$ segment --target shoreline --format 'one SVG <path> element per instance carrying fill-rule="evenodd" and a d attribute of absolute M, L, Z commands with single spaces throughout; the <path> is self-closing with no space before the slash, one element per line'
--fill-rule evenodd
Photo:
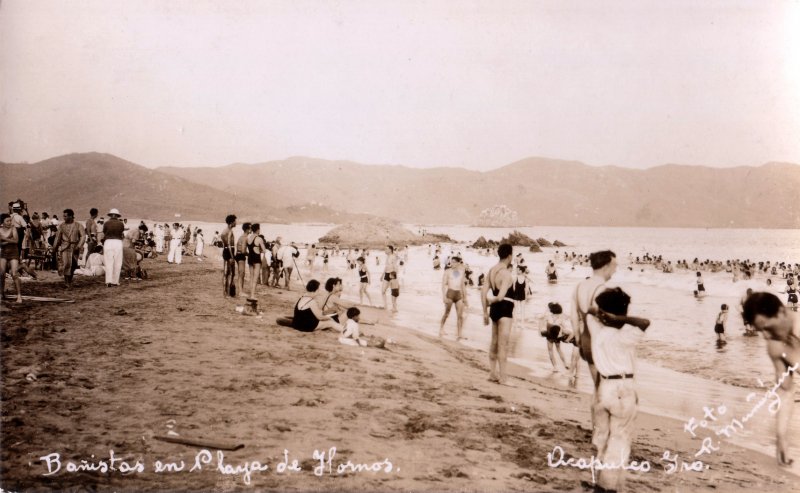
<path fill-rule="evenodd" d="M 387 349 L 343 347 L 332 333 L 303 334 L 275 325 L 275 318 L 289 313 L 300 291 L 259 288 L 262 319 L 240 315 L 233 309 L 245 299 L 222 299 L 219 264 L 210 248 L 208 261 L 200 263 L 190 256 L 176 269 L 159 259 L 148 264 L 152 279 L 109 289 L 96 279 L 78 278 L 74 290 L 65 293 L 57 280 L 29 284 L 30 294 L 75 297 L 72 304 L 26 304 L 3 312 L 3 387 L 2 488 L 13 491 L 91 487 L 104 491 L 238 490 L 254 487 L 259 490 L 460 491 L 583 491 L 580 481 L 591 481 L 590 470 L 547 466 L 547 456 L 557 445 L 576 458 L 589 458 L 589 395 L 559 388 L 548 381 L 524 375 L 519 389 L 500 387 L 487 381 L 487 353 L 388 324 L 384 312 L 376 325 L 362 325 L 363 332 L 397 341 Z M 647 460 L 655 467 L 648 473 L 628 473 L 628 488 L 635 491 L 738 491 L 742 490 L 785 491 L 798 477 L 778 468 L 773 458 L 725 443 L 719 453 L 707 454 L 708 470 L 665 473 L 662 458 L 665 449 L 688 460 L 702 445 L 685 434 L 679 421 L 639 412 L 631 460 Z M 155 440 L 173 430 L 182 437 L 243 442 L 244 449 L 224 453 L 224 463 L 232 467 L 258 460 L 271 466 L 267 471 L 250 470 L 251 487 L 244 483 L 244 472 L 227 474 L 207 467 L 192 472 L 154 473 L 153 461 L 185 461 L 189 468 L 201 450 Z M 57 452 L 63 461 L 107 457 L 109 450 L 131 462 L 142 459 L 145 471 L 123 475 L 84 471 L 43 476 L 46 469 L 38 458 Z M 328 452 L 337 447 L 329 472 L 316 476 L 313 452 Z M 295 458 L 301 471 L 277 473 L 285 448 L 290 464 Z M 355 470 L 355 465 L 382 463 L 381 471 Z M 387 458 L 393 470 L 385 473 Z"/>

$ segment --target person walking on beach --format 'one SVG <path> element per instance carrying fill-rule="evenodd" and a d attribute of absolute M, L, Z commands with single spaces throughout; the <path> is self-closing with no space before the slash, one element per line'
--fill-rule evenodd
<path fill-rule="evenodd" d="M 204 241 L 204 237 L 201 229 L 198 229 L 195 238 L 195 255 L 198 261 L 203 261 Z"/>
<path fill-rule="evenodd" d="M 463 340 L 462 332 L 464 319 L 464 309 L 468 306 L 465 269 L 461 257 L 457 255 L 451 258 L 450 264 L 450 268 L 445 269 L 442 284 L 442 293 L 445 310 L 440 323 L 439 335 L 440 339 L 444 334 L 444 325 L 454 304 L 455 305 L 457 318 L 457 340 Z"/>
<path fill-rule="evenodd" d="M 315 264 L 316 252 L 316 244 L 311 244 L 308 248 L 306 254 L 306 260 L 309 268 L 310 276 L 313 276 Z"/>
<path fill-rule="evenodd" d="M 184 231 L 178 222 L 174 223 L 170 232 L 171 236 L 167 261 L 168 263 L 181 264 L 182 262 L 182 255 Z"/>
<path fill-rule="evenodd" d="M 247 262 L 247 244 L 249 233 L 250 233 L 251 223 L 245 222 L 242 226 L 243 233 L 236 242 L 235 257 L 237 265 L 237 290 L 240 296 L 246 296 L 245 285 L 245 274 Z"/>
<path fill-rule="evenodd" d="M 481 296 L 484 319 L 484 325 L 489 325 L 490 319 L 492 323 L 492 335 L 489 353 L 490 365 L 490 373 L 489 380 L 507 386 L 515 386 L 507 379 L 506 368 L 508 343 L 513 321 L 514 300 L 508 296 L 513 282 L 510 270 L 512 260 L 513 246 L 504 243 L 498 247 L 497 251 L 499 259 L 498 263 L 489 270 L 486 276 L 486 280 L 481 290 Z"/>
<path fill-rule="evenodd" d="M 235 296 L 235 277 L 236 271 L 235 248 L 235 243 L 233 229 L 236 225 L 237 216 L 231 214 L 226 217 L 226 227 L 223 231 L 221 238 L 223 265 L 223 286 L 224 296 Z"/>
<path fill-rule="evenodd" d="M 397 313 L 397 299 L 399 296 L 399 283 L 397 279 L 397 260 L 394 252 L 395 250 L 393 245 L 387 245 L 385 250 L 386 254 L 386 258 L 381 286 L 381 290 L 385 309 L 389 309 L 386 297 L 386 293 L 387 289 L 391 289 L 392 305 L 392 311 Z"/>
<path fill-rule="evenodd" d="M 509 292 L 509 297 L 515 300 L 515 314 L 513 326 L 517 326 L 518 323 L 523 323 L 527 322 L 526 315 L 526 305 L 532 293 L 531 286 L 532 282 L 528 276 L 527 268 L 524 264 L 519 264 L 516 269 L 517 273 L 514 277 L 512 286 Z"/>
<path fill-rule="evenodd" d="M 717 335 L 717 343 L 720 345 L 725 344 L 726 342 L 724 334 L 725 332 L 725 325 L 727 320 L 728 312 L 728 304 L 721 304 L 721 310 L 716 319 L 714 330 Z"/>
<path fill-rule="evenodd" d="M 103 251 L 106 274 L 105 278 L 107 287 L 118 286 L 123 262 L 123 250 L 124 224 L 120 219 L 120 211 L 113 207 L 108 214 L 109 220 L 104 222 L 103 229 Z"/>
<path fill-rule="evenodd" d="M 789 445 L 789 426 L 791 422 L 794 405 L 794 390 L 793 375 L 800 371 L 800 315 L 786 308 L 775 294 L 764 292 L 755 292 L 745 301 L 743 315 L 745 323 L 752 325 L 755 330 L 763 333 L 767 341 L 767 353 L 775 368 L 776 380 L 776 393 L 780 404 L 776 416 L 776 457 L 779 465 L 789 467 L 794 461 L 788 457 Z"/>
<path fill-rule="evenodd" d="M 97 208 L 91 208 L 89 212 L 90 214 L 90 218 L 86 220 L 84 228 L 86 236 L 86 242 L 88 254 L 87 255 L 94 253 L 95 248 L 98 244 L 98 236 L 97 217 L 99 212 Z"/>
<path fill-rule="evenodd" d="M 268 284 L 274 287 L 279 287 L 279 282 L 282 271 L 282 262 L 279 254 L 281 246 L 282 238 L 280 235 L 275 240 L 272 245 L 272 254 L 273 258 L 272 263 L 272 281 Z"/>
<path fill-rule="evenodd" d="M 597 448 L 597 459 L 604 464 L 628 464 L 632 435 L 638 400 L 633 378 L 636 358 L 636 345 L 644 337 L 644 333 L 651 323 L 648 319 L 627 316 L 630 298 L 621 288 L 604 290 L 595 297 L 596 304 L 588 310 L 594 316 L 586 322 L 593 327 L 592 336 L 593 357 L 599 378 L 594 409 L 595 420 L 592 442 Z M 624 467 L 600 469 L 597 485 L 604 491 L 618 491 L 623 487 L 625 471 Z"/>
<path fill-rule="evenodd" d="M 64 276 L 66 287 L 70 288 L 72 285 L 74 273 L 78 266 L 78 262 L 86 237 L 83 226 L 79 223 L 75 222 L 74 211 L 70 209 L 63 210 L 64 218 L 64 222 L 59 224 L 54 245 L 54 250 L 59 254 L 59 274 Z"/>
<path fill-rule="evenodd" d="M 293 241 L 291 244 L 282 246 L 279 250 L 279 254 L 284 274 L 284 281 L 285 289 L 290 290 L 290 283 L 292 274 L 296 266 L 296 260 L 299 256 L 299 251 Z M 298 271 L 298 277 L 300 274 Z"/>
<path fill-rule="evenodd" d="M 359 303 L 363 305 L 363 297 L 366 296 L 371 307 L 373 303 L 369 294 L 368 289 L 370 281 L 369 273 L 366 267 L 366 263 L 365 258 L 362 256 L 357 258 L 359 281 Z M 323 254 L 327 256 L 327 250 Z"/>
<path fill-rule="evenodd" d="M 21 288 L 21 282 L 19 276 L 19 266 L 20 254 L 18 246 L 17 231 L 13 224 L 11 215 L 3 212 L 0 216 L 0 302 L 4 300 L 5 296 L 5 285 L 6 273 L 10 270 L 17 294 L 16 303 L 22 303 Z"/>
<path fill-rule="evenodd" d="M 604 250 L 590 254 L 589 259 L 593 272 L 592 276 L 578 283 L 573 293 L 572 301 L 571 320 L 579 350 L 579 356 L 587 362 L 595 387 L 599 383 L 592 356 L 592 348 L 590 327 L 586 323 L 588 310 L 593 306 L 595 295 L 614 274 L 618 266 L 616 256 L 611 250 Z M 577 355 L 573 351 L 572 364 L 572 375 L 569 383 L 575 387 L 577 383 L 578 367 Z"/>
<path fill-rule="evenodd" d="M 164 229 L 160 223 L 155 226 L 155 232 L 156 252 L 160 254 L 163 253 L 164 244 L 165 238 L 165 233 Z"/>
<path fill-rule="evenodd" d="M 263 253 L 266 249 L 266 245 L 260 234 L 260 224 L 255 223 L 250 226 L 250 232 L 247 238 L 247 262 L 249 266 L 250 278 L 250 298 L 255 299 L 255 290 L 261 269 L 261 265 L 263 261 Z"/>

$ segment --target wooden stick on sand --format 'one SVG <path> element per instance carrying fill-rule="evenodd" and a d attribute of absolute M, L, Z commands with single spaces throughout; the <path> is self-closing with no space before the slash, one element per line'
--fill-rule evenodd
<path fill-rule="evenodd" d="M 204 448 L 219 449 L 219 450 L 234 451 L 244 448 L 244 444 L 237 444 L 220 442 L 208 440 L 197 440 L 172 436 L 154 436 L 155 439 L 166 442 Z"/>

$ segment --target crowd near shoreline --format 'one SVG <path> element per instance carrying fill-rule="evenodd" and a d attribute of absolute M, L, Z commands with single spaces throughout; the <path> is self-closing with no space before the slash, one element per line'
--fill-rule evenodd
<path fill-rule="evenodd" d="M 298 281 L 305 288 L 295 303 L 293 313 L 277 321 L 301 332 L 335 330 L 341 344 L 355 346 L 384 345 L 386 341 L 364 338 L 358 322 L 365 322 L 359 306 L 377 307 L 391 314 L 399 311 L 404 266 L 408 263 L 408 247 L 387 244 L 382 254 L 363 248 L 305 245 L 281 238 L 265 239 L 259 223 L 244 222 L 238 235 L 236 215 L 226 216 L 226 228 L 214 234 L 209 245 L 220 249 L 222 261 L 222 297 L 246 302 L 251 313 L 259 314 L 259 296 L 266 287 L 292 290 Z M 600 466 L 594 491 L 623 491 L 638 404 L 635 381 L 636 346 L 646 335 L 651 321 L 637 316 L 624 287 L 606 287 L 618 269 L 617 254 L 607 249 L 585 254 L 556 250 L 543 273 L 548 283 L 558 283 L 559 267 L 591 266 L 592 275 L 576 284 L 569 314 L 557 302 L 550 302 L 541 331 L 547 342 L 550 361 L 556 367 L 556 353 L 571 374 L 570 383 L 575 386 L 582 360 L 589 366 L 594 390 L 591 405 L 592 443 Z M 72 209 L 63 210 L 63 220 L 38 212 L 28 215 L 27 205 L 20 199 L 9 204 L 9 214 L 3 214 L 0 235 L 2 243 L 3 302 L 6 302 L 6 272 L 10 275 L 16 292 L 12 303 L 24 303 L 21 277 L 35 278 L 37 270 L 56 270 L 64 279 L 64 289 L 72 290 L 75 275 L 102 278 L 108 289 L 119 288 L 122 279 L 133 282 L 147 278 L 145 259 L 155 259 L 166 253 L 168 263 L 176 268 L 188 258 L 201 263 L 207 257 L 204 231 L 177 223 L 128 225 L 119 210 L 110 208 L 104 220 L 93 207 L 84 223 L 77 220 Z M 777 464 L 791 468 L 788 431 L 794 402 L 793 374 L 800 366 L 800 318 L 797 314 L 797 283 L 800 279 L 800 263 L 771 260 L 675 260 L 649 254 L 637 258 L 628 253 L 628 269 L 649 269 L 668 274 L 678 271 L 695 272 L 696 280 L 695 298 L 707 295 L 702 273 L 730 273 L 732 283 L 757 278 L 784 284 L 782 300 L 773 293 L 748 291 L 739 308 L 748 332 L 767 339 L 767 355 L 774 364 L 782 405 L 775 411 Z M 524 319 L 524 301 L 530 298 L 528 265 L 505 243 L 495 250 L 480 250 L 481 255 L 498 255 L 497 263 L 474 279 L 470 266 L 465 263 L 459 247 L 428 245 L 432 270 L 442 270 L 441 296 L 443 307 L 439 337 L 452 309 L 456 311 L 457 339 L 462 339 L 463 313 L 468 304 L 467 285 L 478 284 L 484 324 L 491 327 L 488 380 L 502 386 L 517 387 L 507 371 L 509 337 L 516 317 Z M 343 281 L 330 270 L 332 257 L 344 257 L 346 267 L 359 277 L 359 304 L 342 300 Z M 723 303 L 713 329 L 723 343 L 729 307 Z M 371 292 L 371 263 L 380 271 L 380 292 Z M 572 354 L 565 358 L 560 343 L 572 344 Z M 374 295 L 384 303 L 373 304 Z"/>

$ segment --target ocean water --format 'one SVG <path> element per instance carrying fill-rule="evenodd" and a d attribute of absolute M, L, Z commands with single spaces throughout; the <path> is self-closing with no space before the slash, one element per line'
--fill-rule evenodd
<path fill-rule="evenodd" d="M 630 314 L 649 318 L 652 323 L 638 351 L 637 378 L 641 410 L 685 421 L 703 418 L 703 408 L 724 406 L 727 411 L 717 424 L 725 425 L 752 412 L 753 418 L 726 440 L 773 456 L 774 452 L 774 418 L 767 409 L 772 400 L 763 401 L 776 378 L 761 337 L 744 337 L 738 307 L 746 289 L 771 290 L 784 300 L 785 281 L 774 275 L 772 288 L 767 288 L 765 275 L 734 283 L 730 273 L 702 272 L 708 296 L 701 300 L 694 299 L 695 272 L 678 269 L 667 275 L 650 266 L 630 263 L 628 257 L 663 256 L 664 260 L 740 260 L 800 263 L 800 230 L 542 227 L 517 229 L 531 237 L 564 242 L 568 247 L 543 249 L 541 253 L 530 253 L 527 248 L 514 249 L 524 256 L 533 284 L 533 298 L 526 303 L 524 321 L 518 309 L 511 344 L 511 360 L 559 387 L 567 387 L 566 371 L 553 372 L 539 326 L 548 302 L 559 301 L 569 314 L 571 294 L 576 283 L 590 275 L 591 268 L 557 260 L 558 284 L 548 284 L 543 270 L 557 250 L 585 254 L 606 248 L 616 252 L 621 266 L 609 284 L 623 287 L 632 297 Z M 443 309 L 441 298 L 442 271 L 434 271 L 427 246 L 411 247 L 401 274 L 400 312 L 392 317 L 395 324 L 432 335 L 437 334 Z M 479 291 L 476 284 L 468 293 L 469 306 L 464 329 L 468 345 L 486 351 L 492 331 L 482 323 Z M 262 231 L 269 240 L 279 235 L 289 242 L 314 243 L 333 225 L 263 224 Z M 480 237 L 497 240 L 511 232 L 512 228 L 479 228 L 463 226 L 423 226 L 430 233 L 445 233 L 458 242 L 471 242 Z M 345 299 L 358 301 L 358 279 L 355 272 L 346 269 L 344 256 L 331 258 L 329 274 L 321 273 L 322 261 L 317 257 L 315 277 L 321 279 L 333 274 L 345 279 Z M 467 248 L 465 243 L 443 245 L 443 252 L 460 251 L 474 272 L 474 280 L 498 261 L 493 251 L 489 256 Z M 383 252 L 373 251 L 367 263 L 373 281 L 369 288 L 374 302 L 382 304 L 379 281 L 384 259 Z M 713 327 L 722 302 L 730 306 L 726 332 L 727 344 L 718 348 Z M 794 438 L 793 457 L 800 457 L 800 413 L 796 413 L 791 426 Z M 582 363 L 578 390 L 591 392 L 590 379 L 586 365 Z M 222 231 L 222 224 L 202 224 L 209 242 L 215 230 Z M 456 321 L 454 311 L 444 327 L 453 339 Z M 561 346 L 568 359 L 572 345 Z M 406 226 L 416 233 L 420 226 Z"/>

